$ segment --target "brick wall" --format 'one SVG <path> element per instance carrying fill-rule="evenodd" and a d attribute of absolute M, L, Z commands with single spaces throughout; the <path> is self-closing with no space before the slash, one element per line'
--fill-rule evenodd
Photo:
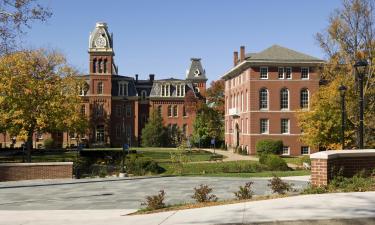
<path fill-rule="evenodd" d="M 49 179 L 68 178 L 72 178 L 73 168 L 73 162 L 59 162 L 57 163 L 6 163 L 0 164 L 0 181 L 13 181 L 22 180 L 43 179 Z"/>
<path fill-rule="evenodd" d="M 375 169 L 375 150 L 368 149 L 366 150 L 343 150 L 333 151 L 319 152 L 311 155 L 311 184 L 314 186 L 324 186 L 328 184 L 341 169 L 341 171 L 343 176 L 347 177 L 351 177 L 359 172 L 363 170 L 369 174 Z"/>

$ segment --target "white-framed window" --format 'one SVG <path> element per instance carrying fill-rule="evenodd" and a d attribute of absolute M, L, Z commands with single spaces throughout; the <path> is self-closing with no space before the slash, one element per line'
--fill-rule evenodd
<path fill-rule="evenodd" d="M 310 150 L 309 146 L 301 146 L 301 153 L 302 155 L 306 155 L 310 154 Z"/>
<path fill-rule="evenodd" d="M 283 67 L 279 67 L 278 70 L 278 79 L 284 79 L 284 68 Z"/>
<path fill-rule="evenodd" d="M 283 146 L 282 151 L 282 155 L 290 155 L 290 147 L 288 146 Z"/>
<path fill-rule="evenodd" d="M 104 85 L 103 82 L 98 82 L 97 87 L 97 94 L 103 94 Z"/>
<path fill-rule="evenodd" d="M 118 92 L 118 96 L 128 96 L 128 82 L 124 82 L 122 81 L 118 83 L 119 87 Z"/>
<path fill-rule="evenodd" d="M 186 107 L 184 106 L 182 106 L 183 110 L 183 117 L 187 117 Z"/>
<path fill-rule="evenodd" d="M 280 95 L 280 106 L 281 110 L 288 110 L 289 108 L 289 90 L 285 88 L 283 88 L 282 90 L 281 88 Z"/>
<path fill-rule="evenodd" d="M 126 105 L 126 117 L 129 117 L 127 118 L 131 117 L 132 111 L 131 105 Z"/>
<path fill-rule="evenodd" d="M 290 67 L 286 67 L 285 70 L 285 78 L 288 79 L 292 79 L 292 68 Z"/>
<path fill-rule="evenodd" d="M 241 112 L 245 111 L 244 110 L 244 103 L 243 92 L 241 92 Z"/>
<path fill-rule="evenodd" d="M 178 105 L 174 105 L 173 108 L 173 115 L 174 117 L 178 117 Z"/>
<path fill-rule="evenodd" d="M 260 88 L 259 95 L 259 108 L 262 110 L 268 109 L 268 90 L 266 88 L 262 88 L 261 90 Z"/>
<path fill-rule="evenodd" d="M 268 134 L 269 132 L 269 120 L 267 119 L 260 119 L 260 133 L 263 134 Z"/>
<path fill-rule="evenodd" d="M 301 70 L 301 79 L 309 79 L 309 68 L 307 67 L 302 67 Z"/>
<path fill-rule="evenodd" d="M 173 110 L 172 105 L 168 105 L 168 117 L 172 117 L 173 113 Z"/>
<path fill-rule="evenodd" d="M 290 129 L 289 128 L 289 123 L 290 125 L 289 121 L 290 123 L 289 119 L 281 119 L 281 133 L 284 134 L 289 134 Z"/>
<path fill-rule="evenodd" d="M 104 125 L 97 125 L 96 130 L 96 142 L 101 143 L 105 142 L 104 141 Z"/>
<path fill-rule="evenodd" d="M 165 96 L 169 97 L 170 95 L 170 84 L 164 84 L 162 85 L 161 86 L 161 96 L 165 97 L 163 96 Z"/>
<path fill-rule="evenodd" d="M 246 111 L 249 111 L 249 93 L 246 89 L 246 102 L 245 100 L 246 106 Z"/>
<path fill-rule="evenodd" d="M 303 109 L 308 109 L 309 107 L 309 93 L 308 89 L 302 89 L 300 93 L 300 107 Z"/>
<path fill-rule="evenodd" d="M 268 79 L 268 67 L 260 67 L 260 79 Z"/>
<path fill-rule="evenodd" d="M 245 123 L 245 133 L 248 134 L 249 133 L 248 130 L 248 118 L 246 118 Z"/>
<path fill-rule="evenodd" d="M 186 138 L 187 134 L 188 126 L 187 124 L 183 124 L 182 131 L 183 134 Z"/>

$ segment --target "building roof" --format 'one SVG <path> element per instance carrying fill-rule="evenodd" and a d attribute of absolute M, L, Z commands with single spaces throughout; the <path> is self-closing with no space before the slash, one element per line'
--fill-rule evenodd
<path fill-rule="evenodd" d="M 191 64 L 188 70 L 187 69 L 186 78 L 188 80 L 207 80 L 206 74 L 201 63 L 201 59 L 199 58 L 191 58 Z"/>
<path fill-rule="evenodd" d="M 253 53 L 248 54 L 246 60 L 249 61 L 259 60 L 270 61 L 296 61 L 323 62 L 323 60 L 317 58 L 309 55 L 292 50 L 288 48 L 277 45 L 274 45 L 258 53 Z"/>
<path fill-rule="evenodd" d="M 310 65 L 315 66 L 324 63 L 325 61 L 321 59 L 299 52 L 292 50 L 288 48 L 277 45 L 274 45 L 258 53 L 249 53 L 245 55 L 245 60 L 242 62 L 240 62 L 234 67 L 223 75 L 221 78 L 224 79 L 236 76 L 248 68 L 255 65 L 286 65 L 284 64 L 293 65 L 298 65 L 302 64 L 307 66 Z"/>

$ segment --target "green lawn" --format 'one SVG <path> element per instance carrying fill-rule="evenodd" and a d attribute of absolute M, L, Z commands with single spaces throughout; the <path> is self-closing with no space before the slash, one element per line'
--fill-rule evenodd
<path fill-rule="evenodd" d="M 75 160 L 77 156 L 77 152 L 45 152 L 47 153 L 37 152 L 39 153 L 34 153 L 32 156 L 32 162 L 71 162 Z M 0 161 L 1 163 L 14 162 L 22 162 L 22 158 L 23 158 L 21 154 L 14 155 L 12 156 L 8 156 L 1 154 L 0 157 Z"/>
<path fill-rule="evenodd" d="M 288 163 L 294 164 L 297 165 L 302 166 L 303 159 L 305 159 L 309 156 L 294 156 L 296 157 L 288 156 L 282 156 L 283 159 Z"/>

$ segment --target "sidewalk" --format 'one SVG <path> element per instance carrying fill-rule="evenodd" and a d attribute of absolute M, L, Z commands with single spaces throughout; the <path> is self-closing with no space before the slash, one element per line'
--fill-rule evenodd
<path fill-rule="evenodd" d="M 285 221 L 335 219 L 345 219 L 362 218 L 363 224 L 370 224 L 374 222 L 375 212 L 375 192 L 364 192 L 360 193 L 341 193 L 317 195 L 305 195 L 285 198 L 235 204 L 167 212 L 144 215 L 127 216 L 133 210 L 63 210 L 19 211 L 0 211 L 0 225 L 11 224 L 48 225 L 52 224 L 57 225 L 65 224 L 74 225 L 88 224 L 93 225 L 119 225 L 130 224 L 145 225 L 160 224 L 164 225 L 189 224 L 248 224 L 256 222 L 273 221 Z M 303 224 L 309 224 L 304 221 Z"/>

